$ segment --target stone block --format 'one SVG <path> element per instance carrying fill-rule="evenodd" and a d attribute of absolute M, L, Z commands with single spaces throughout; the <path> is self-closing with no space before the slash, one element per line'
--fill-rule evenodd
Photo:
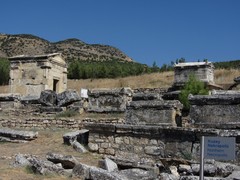
<path fill-rule="evenodd" d="M 88 143 L 88 141 L 89 131 L 85 129 L 83 129 L 76 131 L 67 133 L 63 135 L 63 140 L 65 145 L 66 144 L 70 145 L 75 141 L 76 141 L 84 145 L 87 145 Z"/>
<path fill-rule="evenodd" d="M 80 101 L 81 99 L 77 92 L 74 90 L 69 90 L 65 91 L 61 93 L 57 94 L 57 105 L 61 107 L 63 106 L 67 106 L 74 103 L 75 102 Z"/>
<path fill-rule="evenodd" d="M 57 93 L 55 91 L 49 90 L 46 90 L 42 91 L 40 95 L 39 102 L 44 106 L 56 106 L 57 104 Z"/>

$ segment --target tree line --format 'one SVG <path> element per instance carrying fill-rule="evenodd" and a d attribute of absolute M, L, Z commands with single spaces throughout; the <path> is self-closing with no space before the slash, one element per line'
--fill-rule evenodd
<path fill-rule="evenodd" d="M 148 65 L 135 62 L 128 62 L 122 61 L 115 59 L 108 61 L 95 61 L 91 60 L 87 61 L 81 61 L 80 59 L 68 61 L 68 79 L 79 79 L 110 78 L 114 78 L 131 76 L 140 75 L 148 73 L 151 73 L 169 71 L 173 70 L 174 63 L 186 62 L 185 58 L 181 58 L 173 61 L 169 64 L 163 64 L 160 68 L 157 64 L 155 60 L 152 65 L 153 66 L 148 66 Z M 9 82 L 9 76 L 10 66 L 9 61 L 5 58 L 0 58 L 0 85 L 7 85 Z M 240 60 L 233 60 L 235 61 L 221 62 L 217 62 L 213 63 L 216 69 L 222 68 L 226 69 L 235 68 L 233 69 L 240 68 Z M 203 61 L 207 61 L 205 58 Z"/>
<path fill-rule="evenodd" d="M 142 64 L 134 62 L 125 62 L 116 60 L 106 61 L 88 61 L 74 60 L 76 61 L 71 61 L 68 66 L 68 78 L 71 79 L 79 79 L 100 78 L 110 78 L 125 77 L 130 76 L 141 75 L 147 73 L 160 72 L 169 70 L 168 67 L 160 68 L 156 65 L 156 62 L 152 67 L 145 65 L 147 64 Z"/>

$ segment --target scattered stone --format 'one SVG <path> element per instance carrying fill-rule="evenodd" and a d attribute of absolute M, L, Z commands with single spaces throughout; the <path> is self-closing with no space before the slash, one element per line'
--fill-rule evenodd
<path fill-rule="evenodd" d="M 180 177 L 179 172 L 178 174 L 178 170 L 176 166 L 170 166 L 169 169 L 172 175 L 173 175 L 178 178 Z"/>
<path fill-rule="evenodd" d="M 72 171 L 72 175 L 73 179 L 75 177 L 77 177 L 81 179 L 90 179 L 90 166 L 85 165 L 81 163 L 77 164 L 73 169 Z"/>
<path fill-rule="evenodd" d="M 119 175 L 119 173 L 115 174 L 109 172 L 106 170 L 102 170 L 104 169 L 94 167 L 90 167 L 90 179 L 95 180 L 129 180 L 123 176 Z"/>
<path fill-rule="evenodd" d="M 160 180 L 179 180 L 179 177 L 177 177 L 172 174 L 164 173 L 160 173 Z M 197 180 L 199 180 L 198 178 Z"/>
<path fill-rule="evenodd" d="M 105 158 L 105 159 L 99 161 L 99 167 L 108 171 L 109 172 L 117 171 L 118 169 L 118 167 L 116 163 L 110 159 L 109 158 Z"/>
<path fill-rule="evenodd" d="M 227 179 L 240 180 L 240 170 L 236 171 L 233 171 L 232 174 L 231 173 L 228 177 L 227 175 Z"/>
<path fill-rule="evenodd" d="M 87 152 L 86 148 L 78 142 L 76 141 L 74 141 L 72 145 L 74 149 L 78 152 L 83 153 Z"/>
<path fill-rule="evenodd" d="M 65 91 L 61 93 L 57 94 L 57 105 L 61 107 L 63 106 L 67 106 L 74 103 L 75 102 L 80 101 L 81 99 L 77 92 L 74 90 L 69 90 Z"/>
<path fill-rule="evenodd" d="M 28 141 L 36 139 L 38 135 L 38 132 L 28 131 L 15 130 L 6 128 L 2 128 L 4 129 L 0 129 L 0 137 L 4 137 L 1 139 L 7 138 L 11 140 L 18 140 L 22 141 L 20 140 Z"/>
<path fill-rule="evenodd" d="M 14 167 L 24 166 L 31 165 L 31 164 L 27 158 L 28 157 L 22 154 L 18 153 L 15 157 L 15 160 L 13 164 Z"/>
<path fill-rule="evenodd" d="M 131 169 L 129 169 L 121 170 L 119 173 L 119 174 L 124 176 L 128 178 L 126 179 L 133 180 L 156 180 L 157 177 L 156 174 L 152 173 L 152 172 L 141 169 L 135 168 Z"/>
<path fill-rule="evenodd" d="M 46 161 L 32 157 L 34 158 L 29 158 L 29 162 L 31 163 L 33 171 L 38 174 L 45 175 L 49 174 L 50 173 L 55 173 L 64 175 L 63 174 L 65 173 L 63 168 L 61 167 L 60 167 L 52 162 L 48 161 Z"/>
<path fill-rule="evenodd" d="M 79 163 L 77 159 L 73 156 L 71 155 L 67 155 L 65 156 L 60 154 L 52 153 L 48 153 L 47 155 L 47 159 L 55 164 L 60 163 L 61 163 L 63 168 L 66 169 L 73 169 L 75 165 L 76 166 Z"/>
<path fill-rule="evenodd" d="M 55 91 L 49 90 L 46 90 L 42 91 L 40 96 L 39 101 L 43 106 L 56 106 L 57 104 L 57 95 Z"/>
<path fill-rule="evenodd" d="M 63 135 L 63 138 L 64 144 L 70 145 L 75 141 L 76 141 L 84 145 L 87 145 L 88 143 L 89 130 L 83 129 L 76 131 L 67 133 Z"/>
<path fill-rule="evenodd" d="M 88 147 L 91 152 L 97 152 L 99 148 L 99 147 L 97 143 L 88 143 Z"/>

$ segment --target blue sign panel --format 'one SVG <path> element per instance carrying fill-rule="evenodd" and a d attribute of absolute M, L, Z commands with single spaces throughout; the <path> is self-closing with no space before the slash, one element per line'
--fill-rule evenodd
<path fill-rule="evenodd" d="M 204 140 L 204 158 L 206 159 L 225 160 L 234 160 L 235 158 L 235 141 L 236 143 L 235 137 L 206 137 L 205 135 Z"/>

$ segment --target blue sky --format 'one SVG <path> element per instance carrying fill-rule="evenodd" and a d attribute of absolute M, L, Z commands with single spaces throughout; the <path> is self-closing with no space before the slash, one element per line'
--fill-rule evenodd
<path fill-rule="evenodd" d="M 188 61 L 194 61 L 206 59 L 210 61 L 222 61 L 240 59 L 240 0 L 37 0 L 5 0 L 1 1 L 0 19 L 0 33 L 13 34 L 32 34 L 43 38 L 52 42 L 63 40 L 69 38 L 77 38 L 89 44 L 103 44 L 115 46 L 121 50 L 136 61 L 142 63 L 152 65 L 155 60 L 157 65 L 168 64 L 178 58 L 184 57 Z"/>

